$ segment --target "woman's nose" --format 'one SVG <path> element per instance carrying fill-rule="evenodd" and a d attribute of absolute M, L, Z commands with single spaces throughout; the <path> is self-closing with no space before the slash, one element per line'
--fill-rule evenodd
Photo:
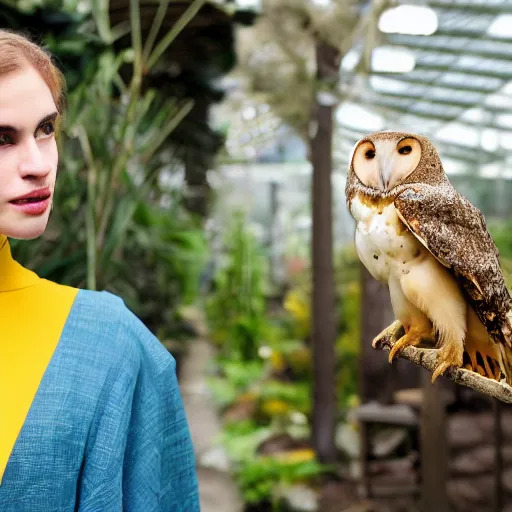
<path fill-rule="evenodd" d="M 19 164 L 19 171 L 23 178 L 36 177 L 45 177 L 51 170 L 50 162 L 46 161 L 35 139 L 30 139 L 25 145 L 25 147 L 22 152 L 22 157 Z"/>

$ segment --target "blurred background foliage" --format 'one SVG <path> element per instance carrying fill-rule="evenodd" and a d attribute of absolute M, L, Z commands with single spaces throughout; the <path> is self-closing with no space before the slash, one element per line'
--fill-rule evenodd
<path fill-rule="evenodd" d="M 206 2 L 199 0 L 181 6 L 178 11 L 155 8 L 141 16 L 139 2 L 122 2 L 109 6 L 108 2 L 49 1 L 1 2 L 0 26 L 27 34 L 49 50 L 65 74 L 68 88 L 66 111 L 59 140 L 60 164 L 51 223 L 44 236 L 32 242 L 13 241 L 13 251 L 20 262 L 34 269 L 43 277 L 74 286 L 109 290 L 122 296 L 126 302 L 163 341 L 179 337 L 188 330 L 180 317 L 180 306 L 193 302 L 199 290 L 199 282 L 207 251 L 202 223 L 208 208 L 206 195 L 191 202 L 188 197 L 187 174 L 196 176 L 194 184 L 203 187 L 208 167 L 224 140 L 199 114 L 212 102 L 222 100 L 222 93 L 214 88 L 214 80 L 229 70 L 235 63 L 231 21 L 221 10 L 205 30 L 195 30 L 194 51 L 202 56 L 177 78 L 167 63 L 170 45 L 184 46 L 192 41 L 183 31 Z M 205 64 L 210 55 L 201 48 L 214 42 L 218 58 Z M 206 16 L 217 13 L 210 4 Z M 219 29 L 223 34 L 221 40 L 214 40 Z"/>
<path fill-rule="evenodd" d="M 223 225 L 222 260 L 211 281 L 211 288 L 205 300 L 205 308 L 212 338 L 218 348 L 218 354 L 210 369 L 209 387 L 222 413 L 225 429 L 218 441 L 224 446 L 234 465 L 234 474 L 247 504 L 259 504 L 257 510 L 288 510 L 284 496 L 298 484 L 316 485 L 334 476 L 333 469 L 318 462 L 310 441 L 312 368 L 310 302 L 310 277 L 307 265 L 290 279 L 288 288 L 277 305 L 270 300 L 269 256 L 266 247 L 258 241 L 245 215 L 237 211 L 229 224 Z M 339 423 L 345 422 L 344 413 L 357 403 L 360 318 L 359 262 L 354 247 L 350 246 L 336 254 L 337 295 L 343 298 L 343 307 L 336 312 L 339 320 L 336 348 L 338 373 L 336 395 L 338 399 Z"/>

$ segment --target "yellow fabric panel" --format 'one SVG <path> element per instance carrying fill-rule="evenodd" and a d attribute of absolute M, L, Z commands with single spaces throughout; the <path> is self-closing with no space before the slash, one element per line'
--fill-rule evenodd
<path fill-rule="evenodd" d="M 12 451 L 47 367 L 58 344 L 64 326 L 79 289 L 59 285 L 40 278 L 34 273 L 18 264 L 12 259 L 9 245 L 5 237 L 1 236 L 0 241 L 0 441 L 0 482 Z"/>

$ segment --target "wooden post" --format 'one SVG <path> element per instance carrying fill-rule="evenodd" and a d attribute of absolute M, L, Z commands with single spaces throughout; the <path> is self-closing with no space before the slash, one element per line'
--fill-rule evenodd
<path fill-rule="evenodd" d="M 432 384 L 430 372 L 422 371 L 423 395 L 423 406 L 421 412 L 420 437 L 421 451 L 421 473 L 422 477 L 421 498 L 421 512 L 449 512 L 450 510 L 446 485 L 449 477 L 449 446 L 447 436 L 446 414 L 445 403 L 442 394 L 441 382 L 439 380 Z"/>
<path fill-rule="evenodd" d="M 371 441 L 370 438 L 370 428 L 366 421 L 360 421 L 359 424 L 360 450 L 361 481 L 361 497 L 364 499 L 369 499 L 373 497 L 372 483 L 369 471 L 369 461 Z"/>
<path fill-rule="evenodd" d="M 499 400 L 493 398 L 494 428 L 494 441 L 495 453 L 494 476 L 494 512 L 502 512 L 504 505 L 502 480 L 503 468 L 503 458 L 502 454 L 503 436 L 501 420 L 502 404 Z"/>
<path fill-rule="evenodd" d="M 320 462 L 331 463 L 336 460 L 336 451 L 334 438 L 336 410 L 335 381 L 335 351 L 334 347 L 336 334 L 333 252 L 332 191 L 331 175 L 332 165 L 333 105 L 319 104 L 317 93 L 311 118 L 310 153 L 313 171 L 312 176 L 312 335 L 313 361 L 313 407 L 312 442 Z M 316 46 L 317 78 L 319 82 L 337 81 L 340 61 L 340 52 L 319 40 Z"/>

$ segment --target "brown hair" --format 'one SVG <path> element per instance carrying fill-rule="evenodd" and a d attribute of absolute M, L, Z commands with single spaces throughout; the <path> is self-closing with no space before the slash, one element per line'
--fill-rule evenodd
<path fill-rule="evenodd" d="M 51 91 L 55 103 L 60 114 L 64 106 L 64 97 L 65 83 L 64 76 L 54 63 L 50 55 L 45 52 L 42 48 L 24 36 L 4 29 L 0 29 L 0 76 L 20 69 L 29 64 L 33 66 L 40 74 L 47 84 Z"/>

